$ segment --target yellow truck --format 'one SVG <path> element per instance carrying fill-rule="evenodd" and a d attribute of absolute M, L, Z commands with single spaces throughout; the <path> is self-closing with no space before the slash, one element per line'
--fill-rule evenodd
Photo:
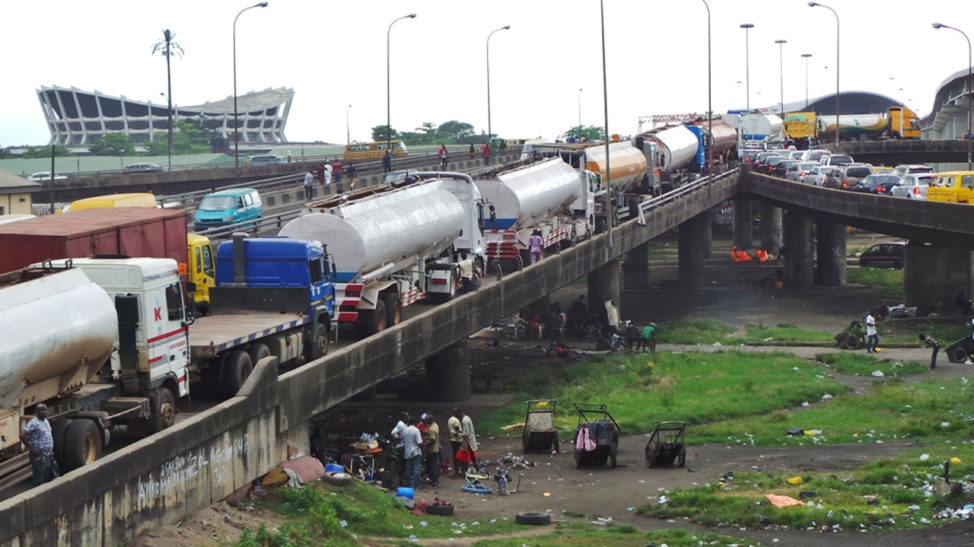
<path fill-rule="evenodd" d="M 892 138 L 914 139 L 919 139 L 921 135 L 919 123 L 919 118 L 915 112 L 908 108 L 903 106 L 893 106 L 888 108 L 889 122 L 888 128 L 889 134 Z"/>
<path fill-rule="evenodd" d="M 974 171 L 941 172 L 936 174 L 934 180 L 929 186 L 927 192 L 927 200 L 936 201 L 952 203 L 974 203 Z"/>
<path fill-rule="evenodd" d="M 783 123 L 783 129 L 790 139 L 796 140 L 806 138 L 813 139 L 818 136 L 816 120 L 816 112 L 791 112 L 786 114 Z"/>
<path fill-rule="evenodd" d="M 65 213 L 71 211 L 76 211 L 88 209 L 127 207 L 142 207 L 157 208 L 158 206 L 155 196 L 151 193 L 121 193 L 85 198 L 75 201 L 63 208 L 60 212 Z"/>

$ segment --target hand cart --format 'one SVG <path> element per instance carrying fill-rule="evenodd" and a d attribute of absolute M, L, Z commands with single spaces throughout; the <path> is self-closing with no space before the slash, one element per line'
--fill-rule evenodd
<path fill-rule="evenodd" d="M 522 435 L 522 442 L 524 454 L 532 451 L 559 452 L 559 442 L 554 420 L 556 408 L 556 400 L 551 399 L 527 400 L 525 425 Z"/>
<path fill-rule="evenodd" d="M 686 457 L 686 447 L 684 439 L 686 424 L 680 421 L 664 421 L 659 423 L 651 435 L 646 447 L 645 455 L 648 468 L 674 464 L 674 460 L 681 467 L 685 467 Z"/>
<path fill-rule="evenodd" d="M 573 440 L 575 451 L 575 458 L 576 468 L 580 468 L 584 465 L 605 465 L 607 461 L 612 468 L 616 468 L 619 432 L 621 428 L 609 412 L 605 404 L 597 403 L 572 403 L 579 416 L 578 423 Z"/>

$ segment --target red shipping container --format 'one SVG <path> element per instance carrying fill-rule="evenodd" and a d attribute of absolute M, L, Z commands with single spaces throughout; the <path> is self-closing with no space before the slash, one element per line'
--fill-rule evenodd
<path fill-rule="evenodd" d="M 123 255 L 133 257 L 169 257 L 180 263 L 187 262 L 187 216 L 183 210 L 129 207 L 121 208 L 89 209 L 48 216 L 0 225 L 0 272 L 10 272 L 49 259 L 88 257 L 96 255 Z"/>

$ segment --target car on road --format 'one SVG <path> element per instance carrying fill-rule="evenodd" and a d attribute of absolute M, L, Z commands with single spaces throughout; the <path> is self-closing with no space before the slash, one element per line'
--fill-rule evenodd
<path fill-rule="evenodd" d="M 890 268 L 899 269 L 903 267 L 904 262 L 905 242 L 885 242 L 873 245 L 859 255 L 859 263 L 860 267 Z"/>
<path fill-rule="evenodd" d="M 804 182 L 803 179 L 814 169 L 820 165 L 815 162 L 808 162 L 798 161 L 800 162 L 786 173 L 786 178 L 798 182 Z"/>
<path fill-rule="evenodd" d="M 259 165 L 282 164 L 287 162 L 282 156 L 275 154 L 260 154 L 251 156 L 248 161 L 248 165 Z"/>
<path fill-rule="evenodd" d="M 823 165 L 836 166 L 845 165 L 854 163 L 854 160 L 851 156 L 843 154 L 831 154 L 827 156 L 822 156 L 819 160 Z"/>
<path fill-rule="evenodd" d="M 943 172 L 935 174 L 935 179 L 929 187 L 927 196 L 929 201 L 938 201 L 952 203 L 961 203 L 974 204 L 974 171 L 956 171 L 952 172 Z"/>
<path fill-rule="evenodd" d="M 30 181 L 43 181 L 51 179 L 51 172 L 35 172 L 25 178 Z M 61 175 L 55 175 L 53 180 L 62 180 L 67 179 L 67 176 Z"/>
<path fill-rule="evenodd" d="M 153 172 L 163 171 L 163 168 L 156 164 L 151 162 L 142 162 L 138 163 L 132 163 L 124 167 L 123 172 L 126 173 Z"/>
<path fill-rule="evenodd" d="M 788 171 L 793 167 L 795 167 L 801 163 L 801 160 L 786 159 L 779 162 L 773 167 L 771 174 L 776 177 L 785 178 Z"/>
<path fill-rule="evenodd" d="M 933 173 L 920 173 L 916 174 L 908 174 L 900 177 L 897 185 L 893 186 L 889 194 L 896 197 L 904 197 L 910 199 L 918 199 L 923 200 L 927 199 L 928 189 L 929 185 L 935 181 L 936 177 Z"/>
<path fill-rule="evenodd" d="M 780 163 L 785 161 L 789 161 L 786 156 L 775 156 L 767 159 L 761 167 L 759 172 L 763 174 L 772 175 L 775 167 Z"/>
<path fill-rule="evenodd" d="M 899 182 L 899 178 L 894 175 L 868 175 L 857 184 L 850 189 L 855 192 L 868 193 L 882 195 L 889 195 L 890 188 L 894 186 Z"/>
<path fill-rule="evenodd" d="M 932 167 L 921 164 L 900 164 L 893 168 L 893 173 L 901 177 L 907 174 L 920 173 L 933 173 L 934 171 Z"/>
<path fill-rule="evenodd" d="M 853 187 L 866 177 L 872 174 L 871 169 L 871 165 L 862 163 L 855 163 L 838 166 L 843 175 L 843 180 L 848 187 Z"/>
<path fill-rule="evenodd" d="M 800 159 L 804 161 L 810 161 L 817 162 L 821 163 L 821 158 L 824 156 L 831 155 L 830 151 L 822 149 L 811 149 L 804 151 Z"/>
<path fill-rule="evenodd" d="M 770 158 L 779 157 L 781 156 L 780 151 L 765 151 L 758 154 L 754 157 L 753 165 L 757 168 L 763 167 Z"/>
<path fill-rule="evenodd" d="M 811 184 L 822 187 L 827 187 L 827 183 L 832 172 L 836 170 L 836 167 L 824 166 L 816 163 L 816 166 L 803 177 L 801 182 L 807 184 Z"/>

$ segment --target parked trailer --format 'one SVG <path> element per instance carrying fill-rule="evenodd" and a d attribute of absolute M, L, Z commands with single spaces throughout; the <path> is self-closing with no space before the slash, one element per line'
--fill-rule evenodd
<path fill-rule="evenodd" d="M 546 249 L 556 245 L 568 246 L 589 235 L 591 231 L 586 215 L 577 220 L 569 207 L 586 194 L 586 179 L 559 158 L 547 158 L 536 160 L 529 160 L 478 174 L 475 183 L 488 206 L 489 214 L 484 220 L 488 260 L 493 263 L 512 260 L 522 267 L 529 246 L 528 241 L 534 231 L 540 231 Z"/>
<path fill-rule="evenodd" d="M 782 119 L 778 116 L 773 114 L 759 113 L 749 113 L 741 116 L 738 132 L 742 141 L 773 141 L 782 139 L 783 124 Z"/>
<path fill-rule="evenodd" d="M 838 120 L 839 124 L 839 134 L 840 140 L 860 140 L 878 137 L 887 131 L 889 122 L 884 113 L 875 114 L 840 115 Z M 834 139 L 836 116 L 832 116 L 819 116 L 818 120 L 819 138 L 826 142 L 830 139 Z"/>
<path fill-rule="evenodd" d="M 141 258 L 133 259 L 84 259 L 55 261 L 0 275 L 0 370 L 0 491 L 30 475 L 18 436 L 38 403 L 48 404 L 54 442 L 54 455 L 63 472 L 95 461 L 110 440 L 112 427 L 125 423 L 130 431 L 146 432 L 160 430 L 174 424 L 176 399 L 190 395 L 187 379 L 187 331 L 182 289 L 175 262 L 169 259 Z"/>
<path fill-rule="evenodd" d="M 399 189 L 367 197 L 351 202 L 337 203 L 325 212 L 316 212 L 293 219 L 281 229 L 279 235 L 299 239 L 318 241 L 326 244 L 332 257 L 335 299 L 339 324 L 354 324 L 359 337 L 370 335 L 398 322 L 400 309 L 427 297 L 428 267 L 441 259 L 452 260 L 446 252 L 467 224 L 463 204 L 435 178 Z"/>

